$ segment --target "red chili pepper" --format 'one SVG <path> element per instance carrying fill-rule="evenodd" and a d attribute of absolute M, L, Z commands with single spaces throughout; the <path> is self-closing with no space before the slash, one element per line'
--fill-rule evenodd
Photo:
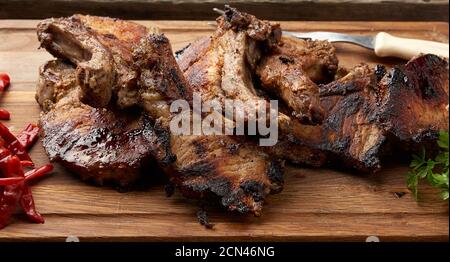
<path fill-rule="evenodd" d="M 11 216 L 15 210 L 17 205 L 20 201 L 21 196 L 23 189 L 23 182 L 17 184 L 6 186 L 5 187 L 1 196 L 0 203 L 0 229 L 5 227 L 8 223 L 9 220 Z"/>
<path fill-rule="evenodd" d="M 36 141 L 38 137 L 40 129 L 37 125 L 33 124 L 30 123 L 30 124 L 16 136 L 17 139 L 22 145 L 25 149 L 29 149 Z"/>
<path fill-rule="evenodd" d="M 52 164 L 48 164 L 36 169 L 31 170 L 26 173 L 25 174 L 25 178 L 26 182 L 35 179 L 44 175 L 52 171 L 53 170 L 53 166 Z"/>
<path fill-rule="evenodd" d="M 5 147 L 10 151 L 12 155 L 17 155 L 20 159 L 21 160 L 26 160 L 31 161 L 31 159 L 24 147 L 22 145 L 16 138 L 9 130 L 6 126 L 1 123 L 0 124 L 0 135 L 6 143 Z"/>
<path fill-rule="evenodd" d="M 13 185 L 5 186 L 0 201 L 0 229 L 6 226 L 9 220 L 17 205 L 21 200 L 23 189 L 25 185 L 24 182 L 20 182 Z M 10 177 L 23 177 L 24 176 L 22 168 L 20 164 L 20 159 L 16 156 L 8 156 L 0 161 L 0 166 L 5 176 Z"/>
<path fill-rule="evenodd" d="M 3 145 L 0 145 L 0 155 L 0 160 L 6 157 L 11 155 L 11 152 L 7 149 L 3 147 Z M 1 142 L 3 141 L 0 136 L 0 144 L 1 144 Z"/>
<path fill-rule="evenodd" d="M 54 167 L 50 164 L 46 165 L 38 169 L 32 170 L 26 173 L 26 178 L 22 168 L 20 159 L 16 156 L 8 156 L 0 161 L 0 167 L 3 172 L 9 178 L 1 178 L 0 181 L 7 181 L 10 183 L 15 182 L 15 184 L 5 186 L 5 188 L 0 200 L 0 229 L 7 225 L 9 219 L 18 203 L 19 203 L 29 219 L 36 223 L 45 223 L 42 215 L 37 212 L 32 194 L 31 188 L 23 182 L 28 181 L 41 176 L 51 171 Z"/>
<path fill-rule="evenodd" d="M 31 188 L 26 184 L 23 189 L 24 189 L 21 199 L 20 203 L 22 208 L 25 212 L 28 218 L 32 221 L 36 223 L 43 223 L 45 222 L 42 216 L 37 211 L 35 207 L 34 200 L 32 195 Z M 48 164 L 36 169 L 34 169 L 24 174 L 26 183 L 27 182 L 42 176 L 52 171 L 54 165 Z"/>
<path fill-rule="evenodd" d="M 34 163 L 32 161 L 28 161 L 24 160 L 26 161 L 21 161 L 21 165 L 24 167 L 34 167 Z"/>
<path fill-rule="evenodd" d="M 24 173 L 21 164 L 20 160 L 17 156 L 13 155 L 10 155 L 0 160 L 0 169 L 3 175 L 8 178 L 9 177 L 19 177 L 23 178 L 24 177 Z"/>
<path fill-rule="evenodd" d="M 23 181 L 25 179 L 21 177 L 10 177 L 8 178 L 0 178 L 0 186 L 7 186 L 16 184 Z"/>
<path fill-rule="evenodd" d="M 53 166 L 50 164 L 32 170 L 24 174 L 23 166 L 29 167 L 34 165 L 26 151 L 36 140 L 40 129 L 36 125 L 30 124 L 20 133 L 17 138 L 12 134 L 7 127 L 0 123 L 0 229 L 7 225 L 11 216 L 19 203 L 28 218 L 28 219 L 36 223 L 44 223 L 43 217 L 37 212 L 32 194 L 31 188 L 25 183 L 31 180 L 42 176 L 52 171 Z"/>
<path fill-rule="evenodd" d="M 0 120 L 10 120 L 10 114 L 7 110 L 3 109 L 0 109 Z"/>
<path fill-rule="evenodd" d="M 3 72 L 0 72 L 0 91 L 2 91 L 10 85 L 10 79 L 9 75 Z"/>
<path fill-rule="evenodd" d="M 28 185 L 24 185 L 22 195 L 20 200 L 20 204 L 27 216 L 30 220 L 36 223 L 44 223 L 44 220 L 41 214 L 38 213 L 35 207 L 34 200 L 32 194 L 31 189 Z"/>

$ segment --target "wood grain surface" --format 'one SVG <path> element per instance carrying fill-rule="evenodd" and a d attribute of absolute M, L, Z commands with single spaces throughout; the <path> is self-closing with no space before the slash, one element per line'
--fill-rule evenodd
<path fill-rule="evenodd" d="M 63 241 L 68 236 L 77 236 L 82 241 L 102 241 L 106 240 L 129 241 L 155 241 L 164 240 L 191 241 L 195 240 L 214 241 L 222 240 L 247 241 L 278 241 L 282 240 L 321 241 L 343 240 L 364 241 L 369 236 L 378 236 L 381 241 L 448 241 L 449 224 L 448 215 L 448 202 L 439 201 L 436 190 L 424 184 L 420 189 L 421 194 L 420 201 L 416 202 L 405 186 L 405 174 L 408 169 L 405 161 L 392 161 L 379 173 L 370 175 L 326 169 L 314 169 L 288 166 L 285 176 L 286 184 L 283 193 L 269 196 L 262 217 L 253 217 L 226 212 L 218 208 L 210 208 L 210 217 L 215 226 L 212 230 L 205 229 L 196 221 L 197 202 L 182 198 L 178 193 L 170 198 L 165 197 L 162 182 L 155 182 L 136 191 L 121 193 L 110 187 L 98 187 L 86 184 L 57 165 L 54 172 L 32 187 L 38 209 L 45 217 L 46 223 L 42 225 L 28 223 L 22 215 L 16 215 L 11 225 L 0 231 L 0 240 L 40 240 Z M 38 120 L 39 108 L 34 99 L 35 85 L 39 66 L 52 57 L 43 50 L 39 50 L 35 30 L 36 20 L 0 20 L 0 71 L 9 72 L 13 83 L 7 92 L 0 94 L 0 106 L 12 112 L 12 121 L 2 121 L 16 133 L 27 124 Z M 372 34 L 378 31 L 386 31 L 396 35 L 448 42 L 448 27 L 447 23 L 421 22 L 282 22 L 282 27 L 289 30 L 306 31 L 326 30 L 359 34 Z M 212 33 L 212 28 L 202 21 L 140 21 L 147 25 L 157 25 L 168 36 L 175 51 L 197 38 Z M 338 56 L 342 65 L 351 66 L 363 62 L 371 64 L 379 63 L 390 65 L 404 61 L 393 59 L 379 59 L 368 50 L 347 44 L 337 44 Z M 48 161 L 42 146 L 39 142 L 32 149 L 32 158 L 40 165 Z M 146 176 L 161 181 L 155 171 L 149 170 Z M 407 193 L 401 197 L 397 196 L 399 192 Z"/>
<path fill-rule="evenodd" d="M 449 2 L 445 0 L 319 0 L 236 0 L 228 1 L 216 0 L 103 0 L 0 0 L 0 19 L 37 19 L 53 16 L 66 16 L 75 13 L 83 13 L 110 16 L 129 19 L 157 20 L 201 20 L 214 19 L 216 14 L 211 9 L 215 7 L 222 8 L 224 4 L 229 4 L 241 10 L 249 12 L 261 18 L 275 20 L 312 20 L 317 21 L 322 20 L 331 21 L 335 20 L 346 21 L 448 21 L 448 12 Z"/>

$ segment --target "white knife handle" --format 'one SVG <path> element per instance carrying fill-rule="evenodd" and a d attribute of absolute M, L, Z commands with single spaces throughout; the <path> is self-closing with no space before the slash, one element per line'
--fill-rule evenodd
<path fill-rule="evenodd" d="M 420 54 L 433 54 L 447 58 L 449 58 L 449 45 L 444 43 L 422 40 L 396 37 L 384 32 L 381 32 L 376 35 L 374 47 L 376 56 L 385 57 L 389 56 L 402 58 L 408 60 Z"/>

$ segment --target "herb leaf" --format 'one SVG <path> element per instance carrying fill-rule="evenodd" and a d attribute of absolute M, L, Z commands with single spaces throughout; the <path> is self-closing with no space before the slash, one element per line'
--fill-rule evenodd
<path fill-rule="evenodd" d="M 440 147 L 444 149 L 448 152 L 449 146 L 449 133 L 444 131 L 440 131 L 439 138 L 438 142 L 437 142 Z"/>
<path fill-rule="evenodd" d="M 418 187 L 420 179 L 426 179 L 432 187 L 441 188 L 440 196 L 443 200 L 447 200 L 449 197 L 449 179 L 448 181 L 449 173 L 449 133 L 441 130 L 437 143 L 440 149 L 434 160 L 430 158 L 427 159 L 425 149 L 423 148 L 420 155 L 412 155 L 412 160 L 410 164 L 411 169 L 407 174 L 407 186 L 412 192 L 415 198 L 417 199 L 418 193 Z"/>

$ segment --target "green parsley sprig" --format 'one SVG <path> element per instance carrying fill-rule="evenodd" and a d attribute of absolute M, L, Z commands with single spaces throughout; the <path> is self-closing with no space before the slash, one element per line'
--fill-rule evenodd
<path fill-rule="evenodd" d="M 415 198 L 417 199 L 418 193 L 418 184 L 421 179 L 425 179 L 434 187 L 441 189 L 440 196 L 443 200 L 447 200 L 449 197 L 449 133 L 441 130 L 437 143 L 440 149 L 440 150 L 434 159 L 427 158 L 425 149 L 422 149 L 421 155 L 413 155 L 413 159 L 410 164 L 411 169 L 408 173 L 407 186 L 412 192 Z"/>

